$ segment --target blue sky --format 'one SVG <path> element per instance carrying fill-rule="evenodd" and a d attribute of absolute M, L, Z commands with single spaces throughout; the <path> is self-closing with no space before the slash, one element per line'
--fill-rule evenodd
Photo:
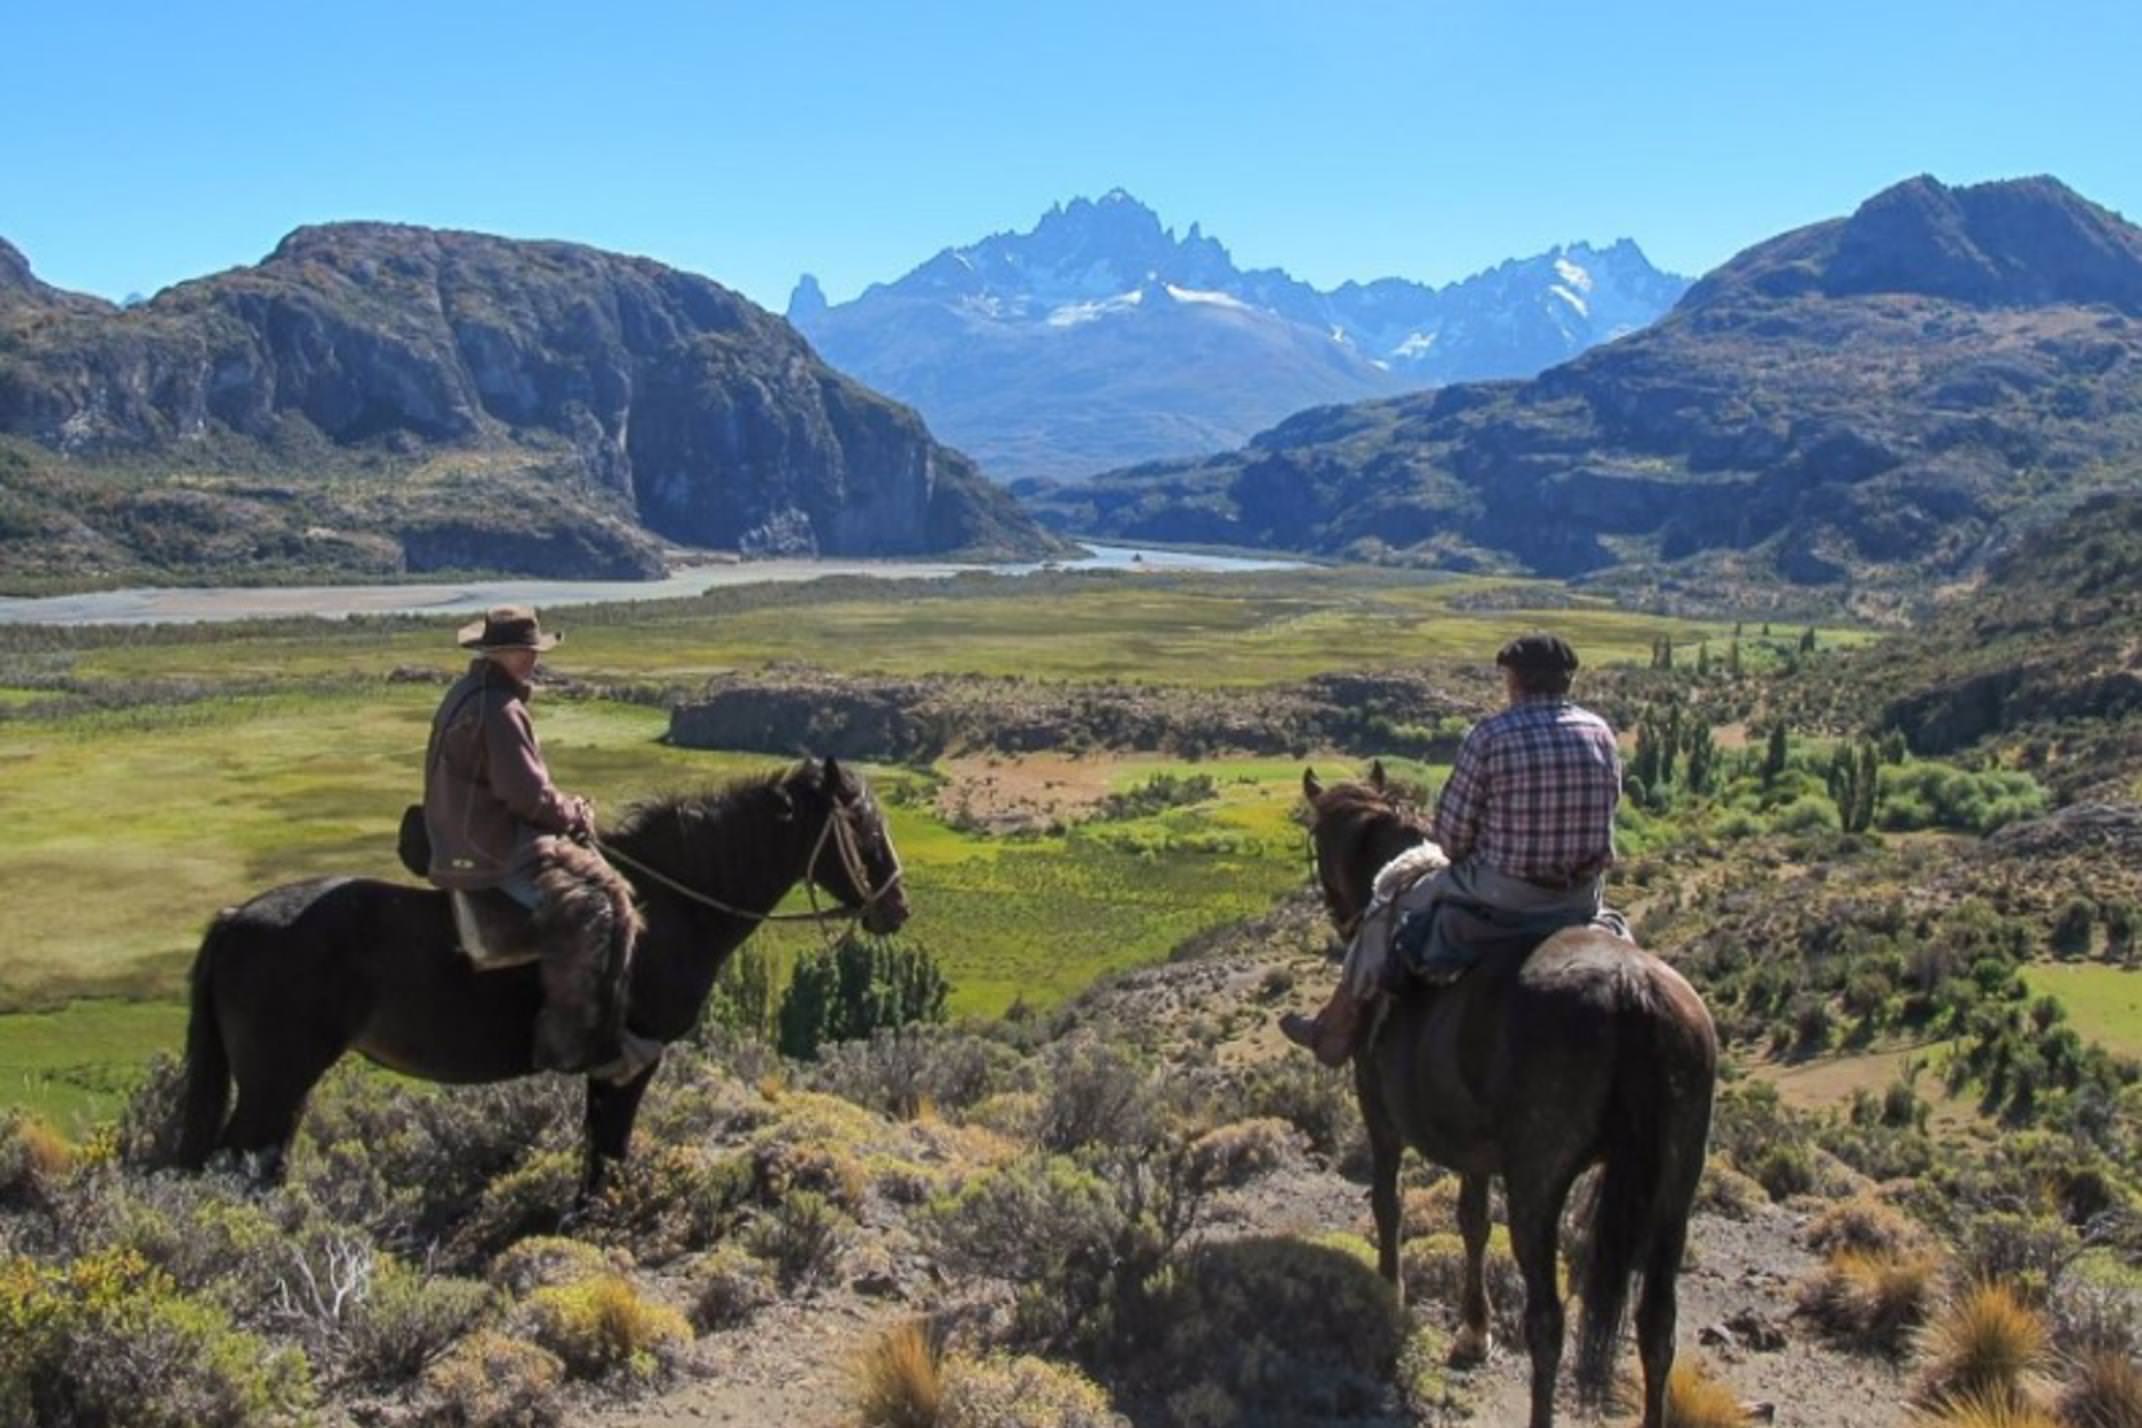
<path fill-rule="evenodd" d="M 13 0 L 0 98 L 0 229 L 49 281 L 114 296 L 258 258 L 296 224 L 361 216 L 574 240 L 643 253 L 710 275 L 778 309 L 799 271 L 815 270 L 836 301 L 953 243 L 1029 223 L 1054 200 L 1123 185 L 1179 228 L 1198 219 L 1247 265 L 1279 264 L 1321 285 L 1394 273 L 1441 282 L 1565 239 L 1635 236 L 1659 263 L 1695 273 L 1772 232 L 1846 211 L 1880 186 L 1924 170 L 1952 182 L 2051 171 L 2113 209 L 2142 211 L 2142 4 L 1900 0 L 1532 3 L 956 3 L 552 4 L 90 4 Z"/>

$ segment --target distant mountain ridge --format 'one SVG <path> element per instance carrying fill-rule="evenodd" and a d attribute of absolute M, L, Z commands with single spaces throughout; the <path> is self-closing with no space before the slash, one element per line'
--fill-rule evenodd
<path fill-rule="evenodd" d="M 2142 453 L 2142 230 L 2046 177 L 1950 188 L 1923 176 L 1874 195 L 1850 217 L 1814 224 L 1752 247 L 1697 283 L 1660 323 L 1522 382 L 1456 384 L 1431 393 L 1302 412 L 1223 456 L 1127 469 L 1045 497 L 1044 516 L 1067 530 L 1140 539 L 1224 542 L 1456 566 L 1581 575 L 1618 568 L 1660 571 L 1679 588 L 1777 580 L 1837 588 L 1905 590 L 1971 570 L 2094 491 L 2135 486 Z"/>
<path fill-rule="evenodd" d="M 181 283 L 127 309 L 41 284 L 17 250 L 0 243 L 0 435 L 16 437 L 0 508 L 0 569 L 126 573 L 207 565 L 378 573 L 460 567 L 611 577 L 659 571 L 662 540 L 743 550 L 887 555 L 961 550 L 1038 555 L 1057 548 L 960 454 L 937 444 L 915 414 L 825 366 L 786 323 L 710 280 L 642 259 L 580 246 L 369 222 L 299 228 L 259 264 Z"/>
<path fill-rule="evenodd" d="M 791 299 L 787 316 L 833 364 L 918 407 L 947 440 L 969 451 L 996 480 L 1074 479 L 1113 465 L 1224 448 L 1300 408 L 1473 378 L 1530 374 L 1656 319 L 1686 288 L 1686 280 L 1657 271 L 1627 238 L 1600 250 L 1583 243 L 1518 260 L 1440 288 L 1392 277 L 1321 291 L 1277 268 L 1245 270 L 1196 222 L 1180 238 L 1147 206 L 1120 189 L 1051 208 L 1032 229 L 945 249 L 895 282 L 874 284 L 853 301 L 829 306 L 815 278 L 805 274 Z"/>

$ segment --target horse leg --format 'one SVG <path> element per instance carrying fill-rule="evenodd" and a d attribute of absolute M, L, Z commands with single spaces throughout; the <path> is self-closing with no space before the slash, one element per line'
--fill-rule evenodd
<path fill-rule="evenodd" d="M 1402 1134 L 1385 1113 L 1375 1083 L 1375 1073 L 1365 1057 L 1356 1064 L 1357 1095 L 1371 1149 L 1371 1203 L 1377 1234 L 1378 1274 L 1393 1286 L 1402 1307 L 1405 1296 L 1400 1266 L 1401 1205 L 1398 1184 L 1405 1146 Z"/>
<path fill-rule="evenodd" d="M 1685 1247 L 1686 1217 L 1677 1223 L 1660 1227 L 1644 1267 L 1642 1292 L 1636 1316 L 1638 1348 L 1644 1374 L 1642 1428 L 1665 1428 L 1665 1396 L 1674 1360 L 1677 1311 L 1677 1280 Z"/>
<path fill-rule="evenodd" d="M 273 1187 L 283 1182 L 288 1150 L 311 1089 L 342 1054 L 345 1047 L 336 1045 L 312 1048 L 279 1048 L 285 1053 L 279 1062 L 255 1053 L 234 1060 L 234 1077 L 238 1090 L 236 1104 L 220 1143 L 244 1160 L 259 1157 L 252 1173 L 260 1183 Z"/>
<path fill-rule="evenodd" d="M 1465 1250 L 1465 1274 L 1461 1302 L 1461 1326 L 1451 1354 L 1455 1362 L 1479 1362 L 1487 1357 L 1490 1346 L 1490 1307 L 1485 1288 L 1484 1261 L 1491 1230 L 1489 1211 L 1489 1177 L 1485 1174 L 1461 1175 L 1457 1215 Z"/>
<path fill-rule="evenodd" d="M 1526 1296 L 1524 1315 L 1525 1338 L 1532 1365 L 1530 1428 L 1551 1428 L 1564 1333 L 1564 1315 L 1558 1278 L 1559 1224 L 1576 1168 L 1558 1168 L 1555 1174 L 1528 1176 L 1516 1173 L 1506 1174 L 1512 1250 L 1524 1281 Z"/>
<path fill-rule="evenodd" d="M 590 1078 L 587 1082 L 584 1165 L 582 1182 L 574 1203 L 575 1212 L 582 1210 L 601 1192 L 611 1162 L 625 1159 L 638 1108 L 659 1064 L 657 1059 L 628 1082 L 616 1085 Z"/>

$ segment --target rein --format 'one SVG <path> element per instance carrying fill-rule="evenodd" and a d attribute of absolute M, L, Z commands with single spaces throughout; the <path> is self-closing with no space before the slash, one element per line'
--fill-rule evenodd
<path fill-rule="evenodd" d="M 811 903 L 811 911 L 791 913 L 757 912 L 733 905 L 689 886 L 635 858 L 598 836 L 591 841 L 603 856 L 645 876 L 679 896 L 723 914 L 762 923 L 808 922 L 822 925 L 833 921 L 859 919 L 903 881 L 904 871 L 895 859 L 895 868 L 882 885 L 871 887 L 855 838 L 854 830 L 837 805 L 831 807 L 800 873 Z M 854 907 L 819 908 L 812 872 L 830 837 L 854 888 L 868 889 L 862 901 Z"/>

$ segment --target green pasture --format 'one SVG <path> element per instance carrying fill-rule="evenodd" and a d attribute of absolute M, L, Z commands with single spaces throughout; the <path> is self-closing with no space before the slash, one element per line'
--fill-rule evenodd
<path fill-rule="evenodd" d="M 555 621 L 570 637 L 551 662 L 561 671 L 584 679 L 689 684 L 714 674 L 794 660 L 841 671 L 909 675 L 955 673 L 1227 686 L 1297 679 L 1324 672 L 1452 657 L 1481 659 L 1514 633 L 1546 624 L 1565 634 L 1593 664 L 1648 660 L 1654 639 L 1729 641 L 1732 626 L 1627 612 L 1538 584 L 1323 570 L 1252 576 L 1083 578 L 1044 587 L 1000 579 L 897 585 L 887 581 L 860 595 L 853 581 L 789 590 L 754 606 L 738 597 L 560 610 Z M 452 667 L 457 661 L 445 622 L 287 623 L 226 633 L 157 631 L 54 645 L 0 631 L 0 652 L 56 658 L 78 677 L 95 680 L 280 681 L 379 676 L 400 666 Z M 1476 612 L 1459 603 L 1493 586 L 1509 609 Z M 1832 645 L 1861 638 L 1852 631 L 1825 633 Z"/>
<path fill-rule="evenodd" d="M 312 693 L 227 698 L 0 725 L 0 817 L 14 834 L 0 865 L 0 898 L 10 910 L 9 954 L 0 961 L 0 1010 L 34 1015 L 0 1015 L 0 1102 L 24 1102 L 63 1119 L 110 1109 L 114 1088 L 155 1049 L 177 1049 L 184 974 L 202 928 L 215 910 L 280 881 L 331 872 L 395 877 L 394 822 L 418 785 L 417 767 L 437 688 L 381 684 L 341 697 Z M 955 1011 L 994 1014 L 1018 999 L 1047 1006 L 1109 971 L 1153 961 L 1199 929 L 1257 912 L 1302 877 L 1302 832 L 1291 820 L 1302 765 L 1294 760 L 1128 760 L 1117 776 L 1132 783 L 1162 768 L 1208 772 L 1221 786 L 1215 799 L 1130 821 L 1080 824 L 1059 835 L 995 839 L 950 828 L 923 798 L 888 809 L 917 909 L 907 932 L 939 954 L 955 985 Z M 548 700 L 539 705 L 538 722 L 557 778 L 609 808 L 664 791 L 701 787 L 775 763 L 766 757 L 674 749 L 660 742 L 666 715 L 654 708 L 601 701 Z M 785 962 L 816 935 L 808 927 L 762 931 Z M 915 777 L 898 770 L 873 770 L 882 783 Z M 1326 777 L 1344 776 L 1344 761 L 1326 760 Z"/>
<path fill-rule="evenodd" d="M 2069 1022 L 2086 1041 L 2096 1041 L 2117 1054 L 2142 1057 L 2142 969 L 2117 967 L 2101 963 L 2059 963 L 2030 965 L 2023 976 L 2033 996 L 2049 994 L 2059 999 L 2067 1009 Z"/>

